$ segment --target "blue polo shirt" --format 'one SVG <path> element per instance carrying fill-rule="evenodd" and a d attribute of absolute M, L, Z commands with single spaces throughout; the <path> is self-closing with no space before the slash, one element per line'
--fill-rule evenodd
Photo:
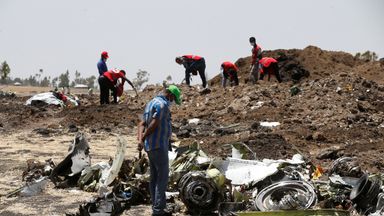
<path fill-rule="evenodd" d="M 157 149 L 164 149 L 164 148 L 168 149 L 169 141 L 172 133 L 171 124 L 171 116 L 169 106 L 169 101 L 162 95 L 157 96 L 148 103 L 147 104 L 143 115 L 143 119 L 145 123 L 146 128 L 154 118 L 160 120 L 158 127 L 154 130 L 152 134 L 148 135 L 145 140 L 144 145 L 145 151 L 149 151 Z"/>
<path fill-rule="evenodd" d="M 104 74 L 104 72 L 108 71 L 108 69 L 105 61 L 101 58 L 98 62 L 97 65 L 97 66 L 99 73 L 100 76 Z"/>

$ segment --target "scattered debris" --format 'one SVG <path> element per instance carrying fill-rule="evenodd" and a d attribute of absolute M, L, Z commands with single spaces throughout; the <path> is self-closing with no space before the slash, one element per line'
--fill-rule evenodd
<path fill-rule="evenodd" d="M 266 127 L 270 127 L 270 128 L 279 126 L 281 124 L 278 122 L 260 122 L 260 126 Z"/>
<path fill-rule="evenodd" d="M 45 92 L 47 93 L 43 93 L 37 94 L 32 97 L 26 101 L 25 105 L 39 106 L 44 105 L 53 105 L 62 107 L 71 106 L 77 106 L 79 105 L 78 100 L 78 98 L 73 98 L 73 97 L 69 95 L 65 95 L 59 92 Z"/>
<path fill-rule="evenodd" d="M 212 171 L 208 170 L 207 172 L 203 171 L 193 171 L 189 172 L 183 176 L 180 180 L 178 185 L 180 194 L 180 198 L 187 207 L 189 212 L 194 215 L 208 214 L 213 212 L 217 210 L 219 203 L 224 200 L 225 186 L 225 177 L 216 169 Z"/>
<path fill-rule="evenodd" d="M 22 180 L 26 182 L 32 182 L 42 178 L 43 177 L 50 176 L 50 175 L 52 171 L 56 166 L 51 158 L 45 161 L 45 163 L 40 162 L 33 159 L 29 159 L 28 161 L 27 159 L 27 168 L 24 172 L 23 170 L 22 179 Z"/>
<path fill-rule="evenodd" d="M 68 131 L 72 133 L 78 132 L 78 130 L 79 130 L 77 126 L 73 124 L 70 124 L 68 127 Z"/>
<path fill-rule="evenodd" d="M 56 166 L 53 170 L 50 177 L 57 187 L 64 188 L 77 185 L 77 183 L 80 177 L 82 170 L 91 165 L 91 159 L 89 153 L 90 148 L 86 139 L 85 134 L 78 132 L 76 135 L 74 140 L 71 146 L 70 146 L 68 154 L 65 159 Z M 60 178 L 64 176 L 64 179 Z"/>
<path fill-rule="evenodd" d="M 296 86 L 294 86 L 290 88 L 291 97 L 292 96 L 294 96 L 301 92 L 301 89 L 298 87 Z"/>
<path fill-rule="evenodd" d="M 44 189 L 46 185 L 50 180 L 49 179 L 44 177 L 27 184 L 20 192 L 20 195 L 24 197 L 27 197 L 34 196 L 42 192 Z"/>
<path fill-rule="evenodd" d="M 368 213 L 372 213 L 376 211 L 376 205 L 378 200 L 378 196 L 381 190 L 381 186 L 382 184 L 381 179 L 376 176 L 369 178 L 367 174 L 364 174 L 359 180 L 356 185 L 352 190 L 350 195 L 350 199 L 357 205 L 357 209 L 361 212 Z"/>
<path fill-rule="evenodd" d="M 304 181 L 282 181 L 273 184 L 265 188 L 257 195 L 255 204 L 257 208 L 261 211 L 282 210 L 288 210 L 307 209 L 316 204 L 317 198 L 314 188 L 312 185 Z"/>
<path fill-rule="evenodd" d="M 10 91 L 6 92 L 7 91 L 1 91 L 0 89 L 0 98 L 12 98 L 16 97 L 16 94 L 15 93 Z"/>
<path fill-rule="evenodd" d="M 337 174 L 341 176 L 356 177 L 360 178 L 363 174 L 363 173 L 355 158 L 349 157 L 341 157 L 334 161 L 330 167 L 329 172 L 331 174 Z"/>

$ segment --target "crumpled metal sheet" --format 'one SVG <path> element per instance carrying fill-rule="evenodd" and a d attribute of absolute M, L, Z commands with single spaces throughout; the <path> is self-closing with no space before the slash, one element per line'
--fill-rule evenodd
<path fill-rule="evenodd" d="M 316 204 L 317 200 L 317 196 L 313 186 L 307 182 L 303 181 L 282 181 L 273 184 L 267 187 L 260 191 L 256 198 L 255 202 L 255 206 L 261 211 L 286 210 L 294 210 L 307 209 Z"/>
<path fill-rule="evenodd" d="M 105 179 L 101 179 L 101 183 L 107 186 L 111 184 L 118 175 L 119 172 L 121 167 L 124 160 L 125 152 L 127 144 L 126 140 L 121 137 L 118 137 L 118 145 L 113 162 L 113 163 L 107 174 L 106 178 Z"/>
<path fill-rule="evenodd" d="M 108 170 L 110 169 L 110 164 L 104 161 L 103 161 L 86 168 L 82 171 L 80 179 L 78 181 L 78 185 L 82 190 L 91 192 L 97 190 L 98 190 L 99 186 L 100 186 L 99 182 L 102 177 L 107 175 Z"/>
<path fill-rule="evenodd" d="M 56 186 L 61 187 L 75 186 L 81 174 L 81 171 L 87 167 L 89 167 L 91 163 L 91 158 L 89 154 L 91 152 L 89 151 L 90 147 L 84 134 L 80 132 L 78 132 L 75 137 L 73 142 L 69 149 L 69 152 L 65 159 L 58 164 L 53 170 L 50 176 L 51 180 L 55 183 Z M 59 176 L 65 177 L 65 180 L 60 179 Z"/>
<path fill-rule="evenodd" d="M 32 182 L 27 183 L 25 187 L 20 191 L 20 195 L 24 197 L 28 197 L 36 195 L 42 192 L 45 188 L 47 184 L 50 180 L 46 177 L 42 177 L 41 179 L 36 180 Z"/>
<path fill-rule="evenodd" d="M 242 212 L 236 213 L 236 215 L 241 216 L 350 216 L 350 212 L 348 211 L 339 210 L 333 209 L 322 209 L 316 210 L 308 209 L 306 210 L 299 210 L 279 211 L 259 212 Z"/>
<path fill-rule="evenodd" d="M 180 194 L 181 199 L 188 209 L 192 215 L 197 214 L 207 214 L 211 213 L 217 209 L 219 204 L 224 198 L 224 190 L 218 186 L 213 177 L 208 175 L 205 171 L 191 171 L 183 176 L 180 180 L 178 186 Z"/>
<path fill-rule="evenodd" d="M 358 178 L 362 176 L 363 174 L 361 168 L 357 162 L 355 158 L 349 157 L 343 157 L 339 158 L 333 162 L 329 170 L 330 170 L 329 174 L 337 174 L 344 177 L 346 176 L 351 177 L 356 177 Z"/>
<path fill-rule="evenodd" d="M 272 175 L 278 172 L 278 167 L 283 164 L 300 165 L 305 163 L 301 155 L 295 155 L 289 160 L 273 160 L 265 159 L 261 161 L 255 160 L 248 160 L 229 158 L 225 160 L 217 160 L 213 161 L 213 165 L 219 169 L 226 177 L 227 179 L 231 180 L 233 185 L 247 185 L 255 183 L 261 181 L 267 177 Z"/>
<path fill-rule="evenodd" d="M 175 158 L 174 153 L 170 153 L 173 159 L 173 160 L 170 166 L 170 176 L 169 181 L 175 183 L 179 182 L 179 181 L 182 176 L 190 171 L 197 170 L 201 170 L 202 166 L 208 167 L 209 164 L 211 160 L 200 148 L 197 144 L 195 144 L 186 148 L 184 147 L 179 148 L 176 150 L 177 154 Z"/>
<path fill-rule="evenodd" d="M 357 204 L 356 209 L 365 214 L 374 212 L 376 208 L 379 192 L 380 194 L 382 182 L 380 178 L 376 176 L 371 178 L 369 178 L 367 174 L 364 174 L 359 180 L 357 184 L 352 190 L 350 195 L 350 199 L 355 203 Z"/>

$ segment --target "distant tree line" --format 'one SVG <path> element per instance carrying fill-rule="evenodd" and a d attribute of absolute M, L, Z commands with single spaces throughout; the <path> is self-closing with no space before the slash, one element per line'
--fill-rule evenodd
<path fill-rule="evenodd" d="M 10 76 L 11 70 L 7 62 L 5 61 L 0 64 L 0 84 L 10 84 L 19 83 L 22 85 L 34 86 L 49 87 L 73 87 L 78 84 L 82 84 L 86 85 L 90 88 L 95 88 L 95 83 L 96 77 L 92 75 L 92 76 L 85 78 L 82 77 L 80 73 L 76 69 L 75 74 L 75 79 L 70 83 L 70 77 L 68 69 L 57 77 L 52 78 L 49 76 L 43 76 L 43 69 L 40 69 L 38 73 L 31 75 L 27 78 L 21 78 L 17 77 L 13 79 Z"/>
<path fill-rule="evenodd" d="M 22 85 L 29 86 L 52 87 L 73 87 L 76 85 L 81 84 L 86 85 L 90 88 L 96 88 L 97 85 L 96 80 L 97 79 L 94 75 L 84 78 L 79 71 L 76 70 L 74 79 L 71 82 L 69 69 L 63 73 L 56 77 L 51 78 L 51 76 L 43 76 L 45 70 L 41 69 L 35 74 L 31 75 L 27 78 L 21 78 L 17 77 L 13 79 L 10 76 L 11 70 L 7 62 L 5 61 L 0 64 L 0 84 L 5 84 L 12 85 L 16 83 L 20 83 Z M 150 74 L 146 71 L 141 69 L 136 73 L 136 77 L 132 81 L 133 85 L 139 90 L 143 88 L 144 84 L 148 82 Z M 169 82 L 173 79 L 170 75 L 165 78 Z"/>
<path fill-rule="evenodd" d="M 355 54 L 355 58 L 358 59 L 363 60 L 368 62 L 371 61 L 376 61 L 378 59 L 378 55 L 374 52 L 370 51 L 365 51 L 367 52 L 361 53 L 359 52 Z"/>

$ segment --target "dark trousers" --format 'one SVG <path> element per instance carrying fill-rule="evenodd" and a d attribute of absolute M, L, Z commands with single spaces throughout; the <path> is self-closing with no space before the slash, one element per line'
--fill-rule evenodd
<path fill-rule="evenodd" d="M 263 79 L 266 73 L 267 75 L 268 73 L 268 81 L 270 81 L 270 77 L 273 73 L 280 84 L 282 81 L 280 76 L 278 64 L 276 63 L 272 63 L 268 66 L 270 67 L 263 68 L 264 73 L 262 74 L 260 74 L 260 80 L 264 80 Z"/>
<path fill-rule="evenodd" d="M 237 72 L 234 70 L 228 70 L 228 72 L 226 73 L 224 73 L 224 77 L 227 79 L 229 79 L 230 83 L 231 86 L 235 86 L 239 85 L 239 81 L 238 79 Z"/>
<path fill-rule="evenodd" d="M 111 81 L 107 78 L 103 76 L 100 76 L 98 79 L 99 84 L 100 88 L 100 104 L 109 104 L 109 93 L 111 89 L 113 95 L 114 101 L 114 103 L 117 103 L 117 93 L 116 89 Z"/>
<path fill-rule="evenodd" d="M 205 88 L 207 84 L 205 74 L 205 70 L 206 66 L 205 61 L 202 57 L 202 59 L 194 62 L 190 64 L 191 65 L 187 67 L 185 73 L 185 79 L 188 86 L 190 86 L 190 79 L 191 73 L 196 73 L 198 72 L 201 78 L 203 87 Z"/>

